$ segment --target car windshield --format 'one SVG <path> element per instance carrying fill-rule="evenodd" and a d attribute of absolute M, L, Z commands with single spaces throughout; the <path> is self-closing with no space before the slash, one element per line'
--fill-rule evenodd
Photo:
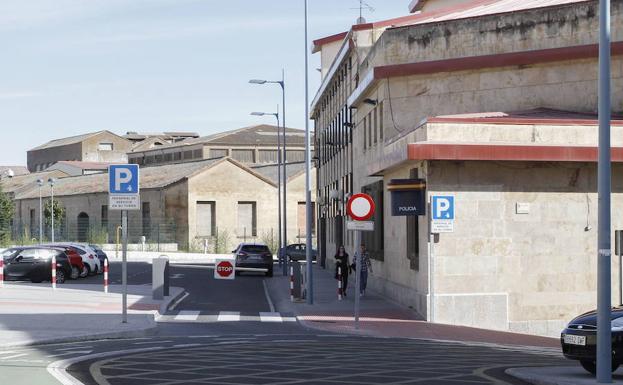
<path fill-rule="evenodd" d="M 264 253 L 269 252 L 269 250 L 267 246 L 263 245 L 244 245 L 241 250 L 250 253 Z"/>
<path fill-rule="evenodd" d="M 2 257 L 9 257 L 18 251 L 18 249 L 7 249 L 2 252 Z"/>

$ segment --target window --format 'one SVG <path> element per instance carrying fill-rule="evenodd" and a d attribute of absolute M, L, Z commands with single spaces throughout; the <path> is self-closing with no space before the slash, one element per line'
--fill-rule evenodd
<path fill-rule="evenodd" d="M 198 149 L 193 151 L 193 158 L 198 159 L 202 159 L 203 157 L 203 151 L 202 149 Z"/>
<path fill-rule="evenodd" d="M 238 202 L 238 220 L 237 233 L 238 237 L 244 237 L 257 236 L 257 232 L 256 225 L 257 221 L 256 214 L 256 202 Z"/>
<path fill-rule="evenodd" d="M 143 235 L 150 239 L 151 229 L 150 202 L 143 202 L 142 205 L 142 221 Z"/>
<path fill-rule="evenodd" d="M 193 150 L 188 150 L 183 152 L 183 157 L 185 160 L 188 159 L 192 159 L 193 154 L 192 151 Z"/>
<path fill-rule="evenodd" d="M 363 145 L 364 151 L 367 147 L 367 117 L 364 117 L 363 122 Z"/>
<path fill-rule="evenodd" d="M 99 143 L 98 146 L 98 150 L 101 151 L 113 151 L 114 145 L 113 147 L 113 143 Z"/>
<path fill-rule="evenodd" d="M 370 220 L 374 222 L 374 231 L 368 232 L 362 232 L 362 240 L 368 251 L 371 258 L 376 260 L 383 261 L 384 259 L 384 216 L 383 199 L 384 195 L 383 186 L 383 181 L 379 181 L 374 183 L 367 185 L 362 188 L 362 192 L 363 192 L 371 196 L 376 206 L 375 212 L 373 216 Z"/>
<path fill-rule="evenodd" d="M 254 163 L 254 150 L 250 149 L 251 150 L 234 149 L 236 150 L 232 150 L 232 158 L 240 162 L 247 163 Z"/>
<path fill-rule="evenodd" d="M 407 216 L 406 221 L 407 256 L 410 261 L 410 267 L 412 270 L 419 271 L 419 225 L 418 216 Z M 418 177 L 418 172 L 417 168 L 410 170 L 410 178 L 414 179 Z"/>
<path fill-rule="evenodd" d="M 380 140 L 382 143 L 384 136 L 384 117 L 383 104 L 382 100 L 379 104 L 379 132 Z"/>
<path fill-rule="evenodd" d="M 102 205 L 101 208 L 101 227 L 105 229 L 109 228 L 108 227 L 108 206 L 106 205 Z"/>
<path fill-rule="evenodd" d="M 376 146 L 378 139 L 378 110 L 375 106 L 373 113 L 373 141 Z"/>
<path fill-rule="evenodd" d="M 209 150 L 210 156 L 210 158 L 219 158 L 228 156 L 228 150 L 226 149 L 211 149 Z"/>
<path fill-rule="evenodd" d="M 173 154 L 173 159 L 174 161 L 178 161 L 181 160 L 182 153 L 181 152 L 177 152 Z"/>
<path fill-rule="evenodd" d="M 368 147 L 371 147 L 372 145 L 372 113 L 370 112 L 367 117 L 368 122 L 367 131 L 368 143 Z"/>
<path fill-rule="evenodd" d="M 197 226 L 196 235 L 200 237 L 210 237 L 216 235 L 215 207 L 215 202 L 211 201 L 198 201 L 196 204 L 196 220 Z"/>
<path fill-rule="evenodd" d="M 36 222 L 37 222 L 36 214 L 36 210 L 34 209 L 30 209 L 30 233 L 31 237 L 33 237 L 37 234 L 38 234 Z"/>
<path fill-rule="evenodd" d="M 278 151 L 276 150 L 259 150 L 259 163 L 277 163 L 278 159 Z"/>
<path fill-rule="evenodd" d="M 168 154 L 164 154 L 164 160 L 165 162 L 169 162 L 172 161 L 172 154 L 170 153 L 166 153 Z"/>

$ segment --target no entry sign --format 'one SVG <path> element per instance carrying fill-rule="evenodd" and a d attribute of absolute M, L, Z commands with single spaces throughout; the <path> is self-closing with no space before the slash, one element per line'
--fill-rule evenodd
<path fill-rule="evenodd" d="M 375 209 L 375 205 L 373 199 L 368 194 L 354 194 L 348 201 L 347 204 L 347 213 L 353 221 L 365 221 L 369 219 L 374 215 Z"/>
<path fill-rule="evenodd" d="M 215 261 L 214 278 L 217 279 L 235 279 L 235 264 L 230 260 L 222 259 L 218 259 Z"/>

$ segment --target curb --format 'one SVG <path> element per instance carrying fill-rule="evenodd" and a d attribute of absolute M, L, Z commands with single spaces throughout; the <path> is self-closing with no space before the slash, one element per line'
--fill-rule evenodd
<path fill-rule="evenodd" d="M 159 310 L 144 314 L 148 319 L 151 315 L 151 325 L 131 330 L 104 332 L 99 333 L 97 332 L 86 334 L 62 337 L 57 337 L 35 340 L 26 340 L 3 344 L 4 347 L 22 347 L 44 345 L 63 343 L 80 342 L 108 339 L 119 339 L 139 337 L 143 337 L 151 334 L 158 327 L 156 317 L 164 313 L 170 304 L 182 296 L 185 292 L 184 288 L 174 296 L 170 296 L 167 300 L 162 303 Z"/>
<path fill-rule="evenodd" d="M 534 385 L 578 385 L 578 379 L 554 378 L 545 378 L 541 375 L 537 374 L 526 373 L 525 370 L 535 367 L 525 367 L 521 368 L 510 368 L 505 370 L 504 373 L 514 378 L 525 382 Z M 573 365 L 568 367 L 574 367 Z"/>

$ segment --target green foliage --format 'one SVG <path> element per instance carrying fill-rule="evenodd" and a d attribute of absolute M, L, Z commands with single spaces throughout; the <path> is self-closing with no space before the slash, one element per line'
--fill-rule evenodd
<path fill-rule="evenodd" d="M 107 229 L 104 227 L 91 227 L 88 232 L 88 242 L 92 244 L 101 245 L 108 243 L 109 235 Z"/>
<path fill-rule="evenodd" d="M 11 227 L 12 221 L 14 214 L 14 204 L 9 195 L 0 189 L 0 244 L 5 245 L 10 244 L 11 236 Z"/>
<path fill-rule="evenodd" d="M 62 205 L 58 200 L 54 200 L 53 207 L 52 206 L 52 201 L 47 199 L 44 205 L 44 219 L 46 225 L 50 226 L 52 222 L 52 212 L 54 212 L 54 221 L 55 227 L 60 228 L 63 224 L 65 209 Z"/>
<path fill-rule="evenodd" d="M 215 236 L 211 237 L 211 241 L 209 246 L 212 248 L 214 254 L 227 254 L 231 251 L 229 247 L 230 247 L 230 236 L 228 230 L 222 230 L 220 231 L 217 229 Z"/>

